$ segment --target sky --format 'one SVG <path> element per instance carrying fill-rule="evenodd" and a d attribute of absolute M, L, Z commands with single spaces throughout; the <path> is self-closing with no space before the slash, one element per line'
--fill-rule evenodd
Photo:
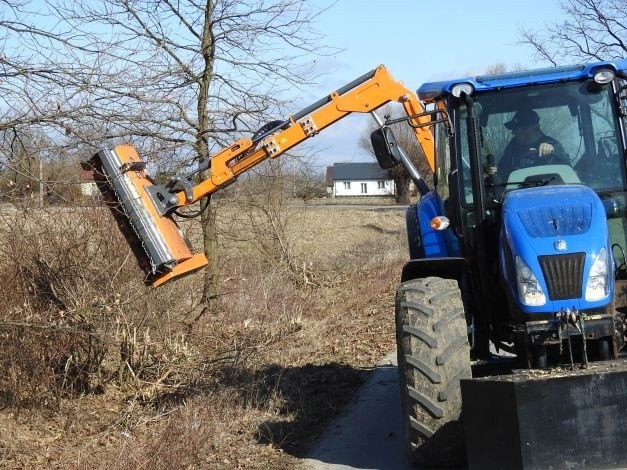
<path fill-rule="evenodd" d="M 402 81 L 408 88 L 416 90 L 422 83 L 485 73 L 488 67 L 501 63 L 508 69 L 544 67 L 546 63 L 538 62 L 530 46 L 520 45 L 521 28 L 539 32 L 545 25 L 560 21 L 564 16 L 557 0 L 535 0 L 513 1 L 476 0 L 472 2 L 461 0 L 338 0 L 317 21 L 315 28 L 324 35 L 320 42 L 341 50 L 329 56 L 316 59 L 324 76 L 308 95 L 311 103 L 383 63 L 395 79 Z M 352 115 L 323 131 L 313 139 L 320 167 L 340 162 L 375 161 L 357 146 L 357 140 L 366 130 L 372 118 L 364 115 Z M 310 0 L 322 5 L 330 3 L 323 0 Z"/>

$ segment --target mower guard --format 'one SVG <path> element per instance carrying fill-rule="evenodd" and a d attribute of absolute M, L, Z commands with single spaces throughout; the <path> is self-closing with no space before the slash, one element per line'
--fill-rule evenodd
<path fill-rule="evenodd" d="M 146 274 L 145 283 L 156 287 L 176 278 L 195 272 L 209 263 L 203 253 L 193 253 L 172 216 L 168 214 L 161 215 L 150 193 L 151 187 L 155 186 L 145 170 L 146 164 L 138 155 L 132 145 L 122 145 L 111 149 L 104 149 L 95 154 L 91 159 L 83 163 L 83 168 L 92 171 L 94 178 L 106 204 L 110 209 L 123 234 L 131 248 L 140 267 Z"/>

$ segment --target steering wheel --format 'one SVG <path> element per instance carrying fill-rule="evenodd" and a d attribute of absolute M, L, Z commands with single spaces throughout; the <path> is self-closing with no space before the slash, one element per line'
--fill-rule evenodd
<path fill-rule="evenodd" d="M 546 165 L 569 165 L 570 163 L 563 157 L 553 152 L 548 155 L 540 156 L 537 149 L 531 149 L 518 159 L 514 169 L 518 169 Z"/>

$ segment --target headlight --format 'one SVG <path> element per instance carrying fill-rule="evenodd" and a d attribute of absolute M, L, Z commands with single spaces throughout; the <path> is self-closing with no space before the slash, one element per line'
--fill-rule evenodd
<path fill-rule="evenodd" d="M 607 69 L 600 69 L 595 72 L 593 78 L 594 81 L 599 84 L 606 84 L 611 82 L 615 78 L 615 74 L 613 70 Z"/>
<path fill-rule="evenodd" d="M 531 306 L 538 306 L 546 304 L 546 297 L 536 277 L 533 272 L 523 260 L 518 256 L 516 256 L 516 269 L 518 288 L 519 298 L 523 304 Z"/>
<path fill-rule="evenodd" d="M 609 291 L 608 272 L 609 274 L 608 261 L 608 257 L 605 248 L 602 248 L 596 258 L 592 265 L 586 286 L 585 295 L 585 300 L 592 301 L 601 299 L 608 295 Z"/>
<path fill-rule="evenodd" d="M 459 83 L 454 85 L 451 89 L 451 94 L 457 98 L 461 97 L 462 93 L 463 93 L 469 96 L 473 94 L 474 90 L 474 88 L 472 84 L 463 82 L 465 83 Z"/>

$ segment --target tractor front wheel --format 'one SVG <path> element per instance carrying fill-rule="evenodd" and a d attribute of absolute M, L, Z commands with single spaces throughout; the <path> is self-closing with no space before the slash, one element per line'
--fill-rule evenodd
<path fill-rule="evenodd" d="M 407 281 L 398 288 L 396 300 L 396 325 L 399 377 L 402 406 L 405 424 L 405 440 L 407 452 L 414 463 L 423 466 L 456 466 L 464 464 L 466 457 L 464 435 L 460 420 L 461 400 L 460 379 L 471 378 L 471 369 L 466 319 L 460 290 L 455 280 L 430 277 Z"/>

